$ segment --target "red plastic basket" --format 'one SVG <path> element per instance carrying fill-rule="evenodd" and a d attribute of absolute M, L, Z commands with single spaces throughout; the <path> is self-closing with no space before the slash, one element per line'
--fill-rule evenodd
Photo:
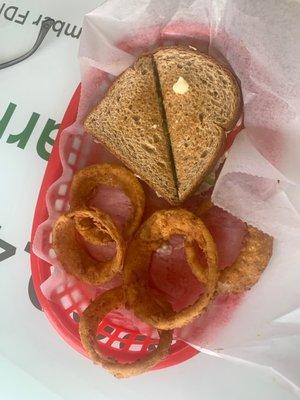
<path fill-rule="evenodd" d="M 40 303 L 47 317 L 63 339 L 79 352 L 85 355 L 84 349 L 82 347 L 78 331 L 78 316 L 83 308 L 89 300 L 88 294 L 84 296 L 84 288 L 80 286 L 81 294 L 81 298 L 79 302 L 76 295 L 77 285 L 64 286 L 57 291 L 55 301 L 48 300 L 43 294 L 41 290 L 41 285 L 51 274 L 51 265 L 31 252 L 31 265 L 33 281 L 36 293 Z M 107 320 L 103 320 L 98 329 L 97 336 L 99 346 L 109 355 L 125 361 L 131 361 L 146 354 L 156 346 L 157 341 L 138 332 L 119 327 Z M 53 150 L 46 169 L 36 206 L 32 230 L 32 243 L 38 226 L 48 218 L 48 214 L 46 204 L 46 195 L 48 188 L 62 175 L 62 167 L 59 154 L 59 141 L 61 132 L 75 121 L 80 97 L 80 86 L 78 86 L 67 109 L 54 145 Z M 165 368 L 182 362 L 196 355 L 198 351 L 179 339 L 172 344 L 170 353 L 167 358 L 157 365 L 155 369 Z"/>
<path fill-rule="evenodd" d="M 48 300 L 41 291 L 41 284 L 47 280 L 51 274 L 51 265 L 31 252 L 31 265 L 33 281 L 36 293 L 40 303 L 47 317 L 63 339 L 81 354 L 86 355 L 81 343 L 78 331 L 78 317 L 82 310 L 90 302 L 91 294 L 85 291 L 85 286 L 75 281 L 70 285 L 64 285 L 56 289 L 54 301 Z M 117 359 L 129 362 L 141 357 L 154 349 L 158 341 L 133 330 L 125 329 L 112 323 L 109 319 L 104 319 L 100 324 L 97 336 L 99 347 L 108 355 Z M 32 229 L 32 244 L 38 226 L 49 218 L 46 203 L 46 194 L 50 186 L 62 175 L 63 171 L 59 151 L 59 143 L 61 132 L 76 120 L 80 96 L 80 84 L 74 94 L 66 111 L 47 166 L 37 202 L 35 212 Z M 202 49 L 208 36 L 207 27 L 191 24 L 178 24 L 170 26 L 163 36 L 163 40 L 170 39 L 174 41 L 187 37 L 189 44 Z M 178 364 L 198 354 L 197 350 L 182 341 L 178 340 L 172 343 L 170 354 L 153 369 L 159 369 Z M 119 47 L 126 51 L 131 51 L 137 47 L 143 48 L 144 42 L 148 42 L 148 35 L 144 32 L 141 36 L 136 35 L 133 40 L 120 43 Z M 240 129 L 241 124 L 229 134 L 226 147 L 229 147 Z M 61 197 L 58 189 L 51 194 L 61 201 L 66 202 L 66 195 Z M 48 242 L 51 229 L 46 232 Z M 74 168 L 70 168 L 71 172 L 75 173 Z M 202 40 L 194 39 L 194 37 L 202 38 Z M 80 296 L 77 295 L 80 290 Z"/>

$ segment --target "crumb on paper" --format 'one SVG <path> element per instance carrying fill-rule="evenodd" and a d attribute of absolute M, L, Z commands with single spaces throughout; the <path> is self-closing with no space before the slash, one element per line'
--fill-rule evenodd
<path fill-rule="evenodd" d="M 177 94 L 185 94 L 187 93 L 189 89 L 189 85 L 188 84 L 184 78 L 180 76 L 177 81 L 173 86 L 173 91 Z"/>
<path fill-rule="evenodd" d="M 162 256 L 168 256 L 172 254 L 172 250 L 173 250 L 171 245 L 166 243 L 163 243 L 160 248 L 159 248 L 156 250 L 157 254 L 161 255 Z"/>

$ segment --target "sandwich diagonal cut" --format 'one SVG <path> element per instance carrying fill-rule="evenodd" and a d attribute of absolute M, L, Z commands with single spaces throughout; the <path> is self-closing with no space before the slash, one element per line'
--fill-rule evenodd
<path fill-rule="evenodd" d="M 166 134 L 157 92 L 157 84 L 153 67 L 153 59 L 151 55 L 143 55 L 133 65 L 122 73 L 113 84 L 104 98 L 87 117 L 84 124 L 86 131 L 92 135 L 96 141 L 100 142 L 160 195 L 172 204 L 178 203 L 176 183 L 173 171 L 174 167 L 171 161 L 170 148 Z"/>
<path fill-rule="evenodd" d="M 198 187 L 206 176 L 213 168 L 221 155 L 226 137 L 226 132 L 234 127 L 240 115 L 241 109 L 241 93 L 237 81 L 228 69 L 207 55 L 188 48 L 168 47 L 156 50 L 153 54 L 143 55 L 129 68 L 119 76 L 104 98 L 88 116 L 85 121 L 85 130 L 103 144 L 136 174 L 172 205 L 179 205 Z"/>

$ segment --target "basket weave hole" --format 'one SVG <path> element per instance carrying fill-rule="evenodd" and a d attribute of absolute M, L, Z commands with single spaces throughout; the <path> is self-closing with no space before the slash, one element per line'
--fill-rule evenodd
<path fill-rule="evenodd" d="M 118 349 L 122 348 L 121 347 L 121 342 L 116 340 L 117 341 L 114 341 L 111 345 L 111 347 Z"/>
<path fill-rule="evenodd" d="M 80 319 L 78 312 L 74 311 L 72 311 L 69 315 L 73 321 L 76 321 L 74 322 L 79 323 Z"/>
<path fill-rule="evenodd" d="M 81 294 L 80 290 L 76 289 L 75 290 L 71 292 L 71 296 L 72 298 L 75 302 L 79 302 L 82 298 L 82 294 Z"/>
<path fill-rule="evenodd" d="M 62 285 L 59 285 L 56 289 L 56 293 L 59 294 L 64 292 L 65 291 L 65 287 L 62 283 Z"/>
<path fill-rule="evenodd" d="M 58 195 L 63 196 L 65 196 L 67 192 L 67 188 L 68 188 L 66 184 L 61 184 L 59 187 L 58 191 Z"/>
<path fill-rule="evenodd" d="M 123 332 L 123 331 L 119 333 L 118 336 L 120 339 L 128 339 L 130 338 L 130 334 L 126 332 Z"/>
<path fill-rule="evenodd" d="M 75 150 L 78 150 L 80 147 L 81 143 L 81 139 L 79 137 L 75 137 L 72 144 L 72 148 Z"/>
<path fill-rule="evenodd" d="M 142 350 L 143 346 L 142 344 L 131 344 L 129 348 L 129 351 L 138 352 Z"/>
<path fill-rule="evenodd" d="M 73 166 L 75 163 L 77 158 L 77 154 L 73 152 L 70 152 L 69 155 L 68 160 L 68 164 Z"/>
<path fill-rule="evenodd" d="M 57 200 L 56 198 L 55 205 L 55 210 L 58 211 L 62 211 L 64 206 L 64 200 L 59 198 Z"/>
<path fill-rule="evenodd" d="M 113 334 L 115 330 L 114 328 L 108 325 L 104 327 L 104 331 L 110 334 Z"/>
<path fill-rule="evenodd" d="M 54 259 L 56 258 L 56 254 L 53 248 L 50 248 L 49 251 L 49 258 Z"/>
<path fill-rule="evenodd" d="M 150 344 L 147 349 L 149 351 L 154 351 L 157 347 L 158 346 L 154 344 Z"/>
<path fill-rule="evenodd" d="M 69 295 L 67 295 L 63 296 L 60 300 L 62 305 L 63 305 L 64 309 L 68 309 L 72 304 L 72 303 L 71 299 Z"/>
<path fill-rule="evenodd" d="M 96 337 L 99 342 L 100 340 L 100 342 L 105 344 L 106 343 L 109 341 L 109 337 L 99 334 L 98 333 L 97 337 Z"/>
<path fill-rule="evenodd" d="M 82 312 L 88 307 L 88 303 L 85 301 L 84 301 L 80 304 L 79 305 L 80 311 Z"/>

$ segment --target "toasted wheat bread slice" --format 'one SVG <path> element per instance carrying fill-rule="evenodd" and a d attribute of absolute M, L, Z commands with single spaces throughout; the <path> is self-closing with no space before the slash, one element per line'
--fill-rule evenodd
<path fill-rule="evenodd" d="M 86 131 L 105 146 L 136 174 L 145 181 L 161 196 L 173 204 L 178 203 L 177 189 L 167 132 L 165 132 L 160 103 L 157 94 L 157 82 L 153 66 L 153 57 L 149 55 L 143 55 L 134 64 L 118 77 L 104 98 L 87 117 L 84 124 Z"/>
<path fill-rule="evenodd" d="M 226 68 L 210 57 L 188 48 L 169 47 L 157 50 L 154 54 L 154 59 L 157 69 L 161 92 L 175 165 L 177 179 L 179 202 L 183 201 L 192 193 L 214 166 L 221 154 L 222 148 L 226 137 L 225 132 L 233 128 L 238 120 L 241 109 L 241 98 L 240 89 L 232 73 Z"/>

